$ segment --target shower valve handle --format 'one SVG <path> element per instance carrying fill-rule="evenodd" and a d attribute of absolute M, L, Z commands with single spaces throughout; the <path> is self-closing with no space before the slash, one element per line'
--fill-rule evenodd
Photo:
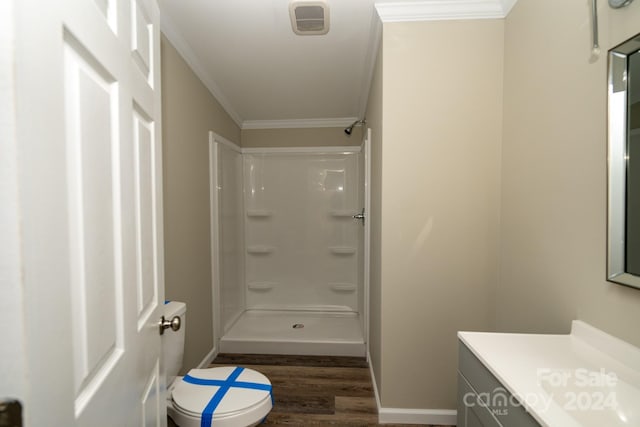
<path fill-rule="evenodd" d="M 364 209 L 364 207 L 361 212 L 361 213 L 353 215 L 352 218 L 358 220 L 362 220 L 364 225 L 365 218 Z"/>

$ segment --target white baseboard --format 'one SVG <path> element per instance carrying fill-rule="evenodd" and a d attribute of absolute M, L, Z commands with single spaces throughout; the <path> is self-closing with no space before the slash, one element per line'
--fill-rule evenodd
<path fill-rule="evenodd" d="M 381 424 L 420 424 L 448 425 L 456 426 L 457 421 L 457 410 L 423 409 L 391 408 L 386 408 L 382 407 L 374 372 L 372 367 L 370 354 L 367 351 L 367 358 L 369 362 L 369 368 L 375 396 L 378 414 L 378 422 Z"/>
<path fill-rule="evenodd" d="M 202 360 L 198 365 L 197 368 L 199 369 L 207 367 L 215 358 L 218 354 L 218 350 L 215 346 Z"/>
<path fill-rule="evenodd" d="M 377 409 L 378 414 L 380 414 L 381 406 L 381 402 L 379 394 L 377 387 L 377 384 L 374 371 L 373 372 L 372 361 L 371 356 L 369 351 L 367 351 L 367 359 L 368 363 L 375 397 Z"/>
<path fill-rule="evenodd" d="M 382 424 L 422 424 L 445 425 L 450 425 L 455 426 L 457 422 L 457 410 L 426 409 L 389 408 L 379 408 L 379 423 Z"/>

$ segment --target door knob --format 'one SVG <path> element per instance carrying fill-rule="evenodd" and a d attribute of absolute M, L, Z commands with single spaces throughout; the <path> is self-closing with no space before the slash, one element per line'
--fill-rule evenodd
<path fill-rule="evenodd" d="M 165 330 L 170 328 L 174 331 L 178 331 L 180 329 L 181 325 L 181 320 L 179 316 L 174 316 L 172 320 L 167 320 L 163 315 L 159 323 L 159 329 L 160 335 L 163 335 Z"/>
<path fill-rule="evenodd" d="M 23 427 L 22 412 L 22 407 L 21 403 L 17 400 L 13 399 L 0 399 L 0 427 Z"/>

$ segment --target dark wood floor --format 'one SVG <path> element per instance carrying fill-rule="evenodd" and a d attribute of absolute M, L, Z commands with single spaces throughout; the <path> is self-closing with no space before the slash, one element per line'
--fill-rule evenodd
<path fill-rule="evenodd" d="M 221 354 L 213 362 L 212 366 L 236 365 L 254 369 L 261 372 L 269 378 L 272 384 L 275 404 L 263 425 L 318 426 L 378 426 L 376 404 L 368 366 L 365 358 L 308 356 L 256 355 Z"/>

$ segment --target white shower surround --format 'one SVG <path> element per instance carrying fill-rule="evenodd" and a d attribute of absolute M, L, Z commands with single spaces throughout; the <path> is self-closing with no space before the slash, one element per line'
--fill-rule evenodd
<path fill-rule="evenodd" d="M 223 352 L 234 353 L 283 354 L 314 355 L 365 356 L 365 352 L 360 319 L 357 313 L 347 312 L 285 311 L 261 310 L 247 310 L 239 318 L 230 330 L 224 335 L 222 343 Z M 304 325 L 304 328 L 292 328 L 293 324 Z"/>
<path fill-rule="evenodd" d="M 244 154 L 245 248 L 245 270 L 247 290 L 246 309 L 335 311 L 358 312 L 358 294 L 361 294 L 358 262 L 358 241 L 362 226 L 351 217 L 361 209 L 358 180 L 358 153 L 273 153 Z"/>
<path fill-rule="evenodd" d="M 217 263 L 214 263 L 219 282 L 218 289 L 218 300 L 223 302 L 219 307 L 221 318 L 222 331 L 226 331 L 246 308 L 245 294 L 241 285 L 244 281 L 244 260 L 243 255 L 244 225 L 242 215 L 244 203 L 242 189 L 243 182 L 242 169 L 243 160 L 241 151 L 225 146 L 215 151 L 216 157 L 217 189 L 218 193 L 216 210 L 218 214 L 215 241 L 218 241 Z"/>
<path fill-rule="evenodd" d="M 212 133 L 210 140 L 212 169 L 212 246 L 214 261 L 214 317 L 216 341 L 220 338 L 219 351 L 292 354 L 324 354 L 365 356 L 365 295 L 363 271 L 363 227 L 351 217 L 364 206 L 364 163 L 359 147 L 242 149 Z M 304 324 L 304 328 L 292 329 L 294 323 Z"/>

